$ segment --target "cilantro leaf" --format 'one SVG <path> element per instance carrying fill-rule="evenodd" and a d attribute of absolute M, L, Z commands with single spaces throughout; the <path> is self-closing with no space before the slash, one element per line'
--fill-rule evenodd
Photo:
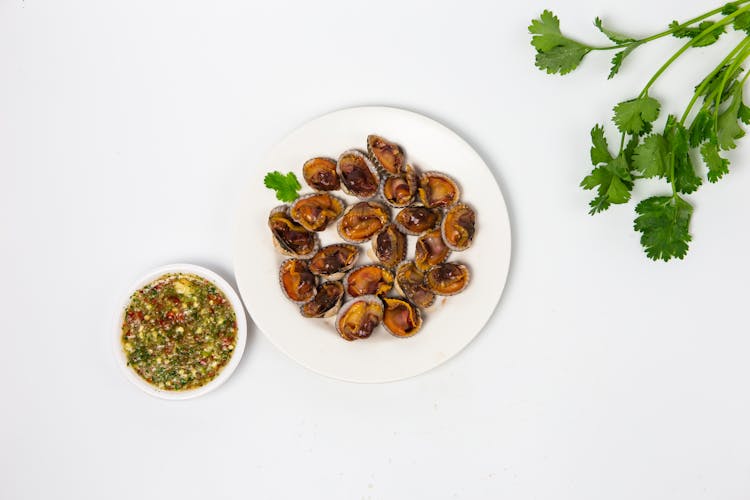
<path fill-rule="evenodd" d="M 677 191 L 685 194 L 689 194 L 697 190 L 702 183 L 702 179 L 696 174 L 690 154 L 688 130 L 672 115 L 669 115 L 665 125 L 664 134 L 668 147 L 671 156 L 674 184 Z"/>
<path fill-rule="evenodd" d="M 617 44 L 624 44 L 637 41 L 632 37 L 615 32 L 604 27 L 602 20 L 598 17 L 596 17 L 594 23 L 594 24 L 608 39 Z"/>
<path fill-rule="evenodd" d="M 536 66 L 550 74 L 557 73 L 563 75 L 577 68 L 584 56 L 591 51 L 590 47 L 562 35 L 559 26 L 559 20 L 550 10 L 545 10 L 538 19 L 533 20 L 528 29 L 533 36 L 531 44 L 537 49 L 536 60 Z"/>
<path fill-rule="evenodd" d="M 640 241 L 645 250 L 648 257 L 654 260 L 662 260 L 667 261 L 673 258 L 683 259 L 688 250 L 691 239 L 689 232 L 689 225 L 693 211 L 693 207 L 679 196 L 656 196 L 641 201 L 636 208 L 636 213 L 639 214 L 634 223 L 634 229 L 642 233 Z"/>
<path fill-rule="evenodd" d="M 616 53 L 613 57 L 611 61 L 611 68 L 607 79 L 612 79 L 620 70 L 624 60 L 638 45 L 638 44 L 633 43 L 623 50 Z"/>
<path fill-rule="evenodd" d="M 611 161 L 612 157 L 609 150 L 607 140 L 604 134 L 604 129 L 601 125 L 596 125 L 591 131 L 592 146 L 590 151 L 591 161 L 594 166 Z"/>
<path fill-rule="evenodd" d="M 723 150 L 730 150 L 736 147 L 736 140 L 744 136 L 745 132 L 739 123 L 741 105 L 743 104 L 742 99 L 742 86 L 737 86 L 733 93 L 732 101 L 728 107 L 723 112 L 719 114 L 717 122 L 717 140 L 719 147 Z"/>
<path fill-rule="evenodd" d="M 635 150 L 633 158 L 634 169 L 639 172 L 641 176 L 646 178 L 663 177 L 667 176 L 668 162 L 667 142 L 663 136 L 659 134 L 652 134 L 645 138 L 644 140 Z"/>
<path fill-rule="evenodd" d="M 683 26 L 675 20 L 669 25 L 669 29 L 675 29 L 672 35 L 677 38 L 688 38 L 693 39 L 705 31 L 710 29 L 715 25 L 715 21 L 704 21 L 694 27 Z M 702 47 L 710 45 L 716 42 L 725 31 L 724 26 L 719 26 L 708 33 L 704 35 L 693 44 L 694 47 Z"/>
<path fill-rule="evenodd" d="M 701 148 L 701 156 L 703 160 L 708 168 L 707 177 L 710 182 L 715 183 L 725 175 L 729 173 L 729 160 L 726 159 L 720 156 L 718 146 L 712 142 L 706 142 Z"/>
<path fill-rule="evenodd" d="M 750 32 L 750 13 L 744 12 L 735 18 L 733 22 L 733 28 L 738 31 Z"/>
<path fill-rule="evenodd" d="M 738 116 L 741 121 L 746 125 L 750 125 L 750 107 L 746 106 L 744 102 L 740 104 L 740 108 L 738 112 Z"/>
<path fill-rule="evenodd" d="M 711 138 L 714 122 L 712 113 L 707 109 L 703 108 L 697 113 L 690 126 L 688 131 L 689 139 L 689 143 L 691 147 L 696 147 L 707 140 Z"/>
<path fill-rule="evenodd" d="M 594 169 L 591 174 L 585 177 L 581 182 L 580 186 L 587 190 L 597 189 L 598 196 L 590 203 L 591 209 L 589 213 L 592 215 L 607 209 L 610 204 L 621 204 L 626 203 L 630 199 L 633 182 L 627 162 L 622 154 L 603 165 L 599 166 Z"/>
<path fill-rule="evenodd" d="M 268 188 L 276 191 L 276 196 L 278 200 L 285 202 L 291 202 L 299 197 L 298 192 L 301 188 L 301 186 L 296 176 L 292 171 L 284 175 L 277 171 L 273 171 L 266 174 L 264 178 L 264 185 Z"/>
<path fill-rule="evenodd" d="M 613 120 L 621 132 L 636 135 L 650 132 L 650 124 L 659 117 L 660 105 L 656 99 L 646 96 L 621 102 L 614 107 L 615 114 Z"/>

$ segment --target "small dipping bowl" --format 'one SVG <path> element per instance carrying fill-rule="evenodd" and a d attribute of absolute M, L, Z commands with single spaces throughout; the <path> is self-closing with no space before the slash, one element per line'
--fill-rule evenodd
<path fill-rule="evenodd" d="M 172 400 L 183 400 L 198 397 L 214 390 L 223 384 L 232 374 L 241 360 L 246 345 L 247 327 L 244 308 L 240 299 L 232 287 L 220 276 L 214 272 L 203 267 L 191 264 L 171 264 L 154 269 L 142 277 L 132 285 L 116 311 L 113 340 L 113 349 L 117 362 L 126 378 L 132 383 L 145 392 L 156 397 Z M 137 372 L 128 365 L 127 357 L 122 345 L 122 329 L 125 311 L 130 303 L 131 297 L 135 292 L 164 275 L 177 273 L 186 274 L 192 274 L 207 280 L 221 290 L 233 308 L 237 324 L 237 333 L 236 344 L 231 357 L 228 362 L 214 379 L 199 387 L 185 390 L 165 390 L 151 384 L 140 376 Z"/>

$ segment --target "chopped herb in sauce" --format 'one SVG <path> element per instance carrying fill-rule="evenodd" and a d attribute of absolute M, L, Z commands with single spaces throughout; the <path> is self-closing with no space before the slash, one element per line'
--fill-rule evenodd
<path fill-rule="evenodd" d="M 122 329 L 122 345 L 129 364 L 143 379 L 163 390 L 187 390 L 202 386 L 214 379 L 232 356 L 237 340 L 237 322 L 233 307 L 222 291 L 209 281 L 193 274 L 175 273 L 162 276 L 134 293 L 124 313 Z"/>

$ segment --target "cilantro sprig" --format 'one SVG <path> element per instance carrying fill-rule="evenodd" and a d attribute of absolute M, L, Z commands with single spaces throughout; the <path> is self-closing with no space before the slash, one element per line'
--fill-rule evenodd
<path fill-rule="evenodd" d="M 668 185 L 671 192 L 641 200 L 636 206 L 635 230 L 641 233 L 641 243 L 647 256 L 654 260 L 684 259 L 691 241 L 690 226 L 693 208 L 684 196 L 693 193 L 702 186 L 704 177 L 698 171 L 694 157 L 704 164 L 705 179 L 713 184 L 729 174 L 730 162 L 724 152 L 734 149 L 745 134 L 742 124 L 750 124 L 750 109 L 743 100 L 744 86 L 750 74 L 741 66 L 750 55 L 750 0 L 742 0 L 729 3 L 682 23 L 673 20 L 665 31 L 643 38 L 618 33 L 606 27 L 600 18 L 595 18 L 594 25 L 612 44 L 597 47 L 572 39 L 562 33 L 559 20 L 551 11 L 544 11 L 529 27 L 538 67 L 550 74 L 567 74 L 578 67 L 586 55 L 594 51 L 614 51 L 609 79 L 618 74 L 626 57 L 642 45 L 667 36 L 685 40 L 685 44 L 662 64 L 637 95 L 614 106 L 612 120 L 620 136 L 619 147 L 614 153 L 608 144 L 605 127 L 597 124 L 591 131 L 590 159 L 594 169 L 581 182 L 581 188 L 596 191 L 590 204 L 590 214 L 597 214 L 615 205 L 629 203 L 639 179 L 661 179 Z M 681 115 L 668 115 L 660 121 L 662 104 L 648 92 L 668 68 L 689 49 L 713 45 L 730 29 L 747 33 L 696 87 L 692 98 Z"/>
<path fill-rule="evenodd" d="M 290 172 L 285 175 L 278 171 L 274 171 L 266 174 L 264 178 L 264 184 L 266 187 L 275 191 L 277 199 L 283 202 L 292 202 L 299 197 L 298 191 L 302 188 L 296 176 L 293 172 Z"/>

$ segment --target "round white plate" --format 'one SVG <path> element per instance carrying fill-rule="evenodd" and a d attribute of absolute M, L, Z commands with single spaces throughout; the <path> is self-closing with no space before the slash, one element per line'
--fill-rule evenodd
<path fill-rule="evenodd" d="M 205 394 L 214 390 L 223 384 L 232 374 L 241 360 L 245 348 L 247 333 L 247 328 L 244 310 L 240 299 L 229 283 L 216 273 L 206 268 L 191 264 L 170 264 L 154 269 L 143 276 L 131 286 L 123 297 L 114 319 L 113 340 L 113 350 L 119 366 L 127 379 L 146 393 L 159 398 L 174 400 L 181 400 L 194 398 Z M 162 276 L 170 273 L 180 273 L 193 274 L 203 278 L 217 286 L 225 295 L 233 307 L 237 322 L 237 339 L 235 348 L 229 361 L 214 379 L 202 386 L 194 389 L 175 391 L 163 390 L 149 383 L 128 366 L 128 361 L 121 342 L 124 314 L 133 293 Z"/>
<path fill-rule="evenodd" d="M 333 112 L 310 121 L 291 133 L 273 148 L 261 164 L 253 166 L 253 172 L 243 191 L 235 237 L 235 274 L 244 303 L 255 323 L 278 348 L 300 364 L 318 373 L 341 380 L 366 383 L 394 381 L 421 374 L 454 356 L 478 334 L 493 312 L 502 294 L 509 268 L 511 248 L 510 224 L 503 196 L 489 168 L 474 150 L 455 133 L 439 123 L 416 113 L 389 107 L 358 107 Z M 293 171 L 303 185 L 302 194 L 313 191 L 303 181 L 302 164 L 314 156 L 338 157 L 341 152 L 354 147 L 366 151 L 366 137 L 374 132 L 401 145 L 409 162 L 423 171 L 435 170 L 450 174 L 461 187 L 461 199 L 477 210 L 477 230 L 474 245 L 464 252 L 454 252 L 449 260 L 467 263 L 472 271 L 472 281 L 463 293 L 448 298 L 439 297 L 433 307 L 426 312 L 422 330 L 414 337 L 402 339 L 391 336 L 380 326 L 370 338 L 349 342 L 343 340 L 335 331 L 332 320 L 308 319 L 300 315 L 298 308 L 284 297 L 278 283 L 278 268 L 285 258 L 275 250 L 267 223 L 269 212 L 281 203 L 276 200 L 274 192 L 264 187 L 263 179 L 268 170 Z M 333 226 L 321 234 L 321 245 L 341 242 Z M 371 261 L 369 243 L 363 245 L 358 265 Z M 413 255 L 415 237 L 409 237 L 409 254 Z M 334 193 L 351 203 L 354 199 L 338 191 Z"/>

